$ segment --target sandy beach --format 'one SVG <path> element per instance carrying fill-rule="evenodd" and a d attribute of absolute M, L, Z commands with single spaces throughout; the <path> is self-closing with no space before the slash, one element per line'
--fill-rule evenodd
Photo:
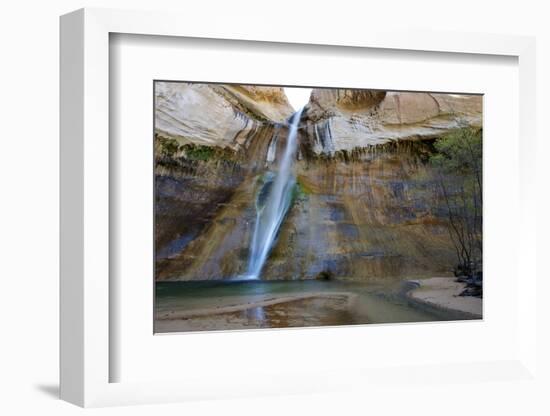
<path fill-rule="evenodd" d="M 454 277 L 434 277 L 432 278 L 406 281 L 413 287 L 407 292 L 407 296 L 412 300 L 431 307 L 468 314 L 475 318 L 481 319 L 482 315 L 482 298 L 467 296 L 458 296 L 466 287 L 465 283 L 456 282 Z"/>

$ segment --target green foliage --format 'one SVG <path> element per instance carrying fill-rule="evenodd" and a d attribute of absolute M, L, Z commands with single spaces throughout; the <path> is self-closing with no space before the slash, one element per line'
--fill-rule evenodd
<path fill-rule="evenodd" d="M 469 128 L 464 128 L 453 131 L 435 142 L 434 146 L 436 151 L 430 158 L 430 163 L 448 173 L 459 174 L 480 174 L 481 170 L 482 150 L 482 135 L 480 130 Z"/>
<path fill-rule="evenodd" d="M 311 193 L 308 189 L 308 188 L 304 186 L 304 184 L 299 181 L 297 181 L 294 186 L 292 190 L 292 192 L 291 205 L 292 205 L 296 202 L 304 201 L 308 199 L 308 195 Z"/>
<path fill-rule="evenodd" d="M 215 152 L 214 148 L 208 146 L 196 145 L 184 145 L 182 147 L 188 160 L 196 160 L 207 161 L 213 156 Z"/>
<path fill-rule="evenodd" d="M 298 179 L 298 181 L 297 181 L 300 187 L 300 192 L 305 195 L 315 194 L 315 189 L 306 182 L 302 180 Z"/>
<path fill-rule="evenodd" d="M 183 156 L 186 160 L 207 161 L 216 155 L 216 148 L 202 145 L 188 144 L 180 145 L 176 139 L 168 138 L 157 136 L 156 138 L 158 155 L 171 158 L 176 157 L 177 152 L 181 152 L 180 157 Z M 223 154 L 223 151 L 219 152 Z"/>
<path fill-rule="evenodd" d="M 161 137 L 157 137 L 158 150 L 160 155 L 169 157 L 174 155 L 178 150 L 179 146 L 177 141 L 174 139 L 169 139 Z"/>

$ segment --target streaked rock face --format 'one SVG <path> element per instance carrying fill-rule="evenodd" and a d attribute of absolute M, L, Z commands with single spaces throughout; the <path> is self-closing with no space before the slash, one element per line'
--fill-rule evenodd
<path fill-rule="evenodd" d="M 423 151 L 428 151 L 426 144 L 414 142 L 407 145 L 387 146 L 376 153 L 366 154 L 346 160 L 342 159 L 300 161 L 297 166 L 298 182 L 300 186 L 300 193 L 279 237 L 279 243 L 273 252 L 264 274 L 269 278 L 292 275 L 314 278 L 324 271 L 341 279 L 361 279 L 365 278 L 434 275 L 447 274 L 454 260 L 454 250 L 448 235 L 445 219 L 438 211 L 442 201 L 435 200 L 432 191 L 436 185 L 429 166 L 422 162 Z"/>
<path fill-rule="evenodd" d="M 298 184 L 294 203 L 281 228 L 278 238 L 262 274 L 263 279 L 314 278 L 324 271 L 339 279 L 361 279 L 412 276 L 441 276 L 453 268 L 455 255 L 439 200 L 434 197 L 435 180 L 427 159 L 432 150 L 432 140 L 462 125 L 482 126 L 482 96 L 395 92 L 315 89 L 300 126 L 298 159 L 294 166 Z M 156 279 L 194 280 L 230 278 L 245 272 L 255 217 L 255 200 L 262 176 L 284 146 L 287 131 L 283 122 L 293 113 L 281 88 L 180 84 L 157 85 L 156 142 Z"/>

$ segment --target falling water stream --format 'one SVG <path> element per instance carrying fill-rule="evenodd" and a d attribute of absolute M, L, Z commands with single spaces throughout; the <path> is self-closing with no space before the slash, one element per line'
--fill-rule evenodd
<path fill-rule="evenodd" d="M 290 120 L 290 124 L 288 136 L 282 157 L 278 158 L 278 168 L 272 181 L 266 198 L 261 198 L 262 191 L 256 201 L 256 209 L 257 215 L 250 247 L 250 255 L 246 275 L 246 279 L 259 279 L 261 271 L 273 245 L 282 222 L 290 207 L 295 180 L 292 168 L 294 163 L 297 146 L 297 132 L 303 108 L 295 113 Z"/>

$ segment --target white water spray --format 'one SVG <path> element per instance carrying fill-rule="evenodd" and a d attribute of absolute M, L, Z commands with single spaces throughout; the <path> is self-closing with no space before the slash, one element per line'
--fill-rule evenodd
<path fill-rule="evenodd" d="M 257 216 L 250 249 L 250 254 L 246 276 L 249 279 L 259 279 L 260 273 L 272 247 L 282 222 L 290 206 L 292 199 L 292 194 L 295 183 L 295 179 L 292 170 L 297 147 L 297 135 L 298 127 L 303 109 L 301 109 L 292 116 L 287 140 L 283 155 L 279 160 L 278 169 L 273 180 L 267 198 L 263 204 L 258 196 L 256 203 Z"/>

